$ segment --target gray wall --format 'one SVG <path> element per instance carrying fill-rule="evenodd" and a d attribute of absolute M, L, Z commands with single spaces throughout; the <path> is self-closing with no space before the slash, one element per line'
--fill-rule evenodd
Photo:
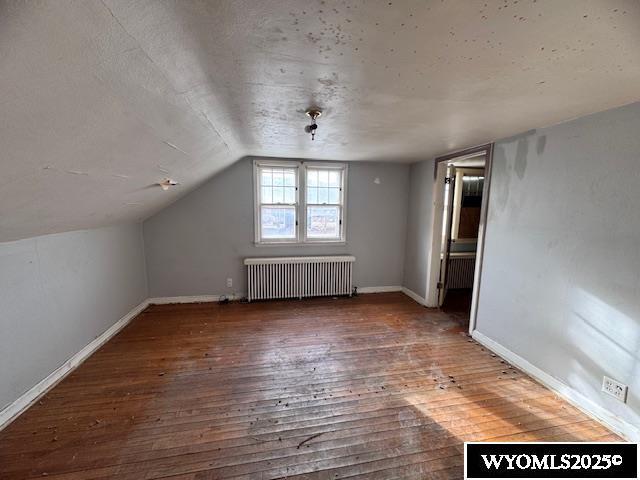
<path fill-rule="evenodd" d="M 50 235 L 0 244 L 0 352 L 0 410 L 15 400 L 101 334 L 147 297 L 143 244 L 141 226 L 137 224 Z"/>
<path fill-rule="evenodd" d="M 246 257 L 340 254 L 347 253 L 357 256 L 353 282 L 360 287 L 402 285 L 409 181 L 409 166 L 400 164 L 353 162 L 348 165 L 347 246 L 290 246 L 284 247 L 254 246 L 253 182 L 252 161 L 246 157 L 217 175 L 204 185 L 144 222 L 144 233 L 150 296 L 168 296 L 246 293 L 246 275 L 241 261 Z M 234 287 L 226 288 L 226 277 L 233 277 Z M 377 176 L 381 184 L 373 183 Z"/>
<path fill-rule="evenodd" d="M 433 211 L 434 203 L 433 199 L 434 179 L 434 159 L 412 164 L 410 168 L 410 187 L 406 241 L 404 275 L 403 285 L 425 299 L 428 273 L 428 259 L 432 241 Z"/>
<path fill-rule="evenodd" d="M 640 104 L 634 104 L 497 142 L 495 148 L 477 325 L 479 331 L 631 424 L 640 424 Z M 630 385 L 628 405 L 600 392 L 603 374 Z"/>

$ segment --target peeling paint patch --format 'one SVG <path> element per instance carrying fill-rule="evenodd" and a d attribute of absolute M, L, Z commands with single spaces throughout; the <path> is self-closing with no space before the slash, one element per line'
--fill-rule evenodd
<path fill-rule="evenodd" d="M 319 78 L 317 81 L 321 84 L 325 86 L 332 86 L 336 84 L 336 81 L 332 79 L 328 78 Z"/>

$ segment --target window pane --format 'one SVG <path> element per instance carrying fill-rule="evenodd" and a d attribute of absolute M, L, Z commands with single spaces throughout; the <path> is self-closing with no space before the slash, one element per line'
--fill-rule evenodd
<path fill-rule="evenodd" d="M 284 191 L 283 187 L 278 187 L 274 186 L 273 189 L 273 203 L 284 203 Z M 276 180 L 275 174 L 274 177 L 274 184 Z"/>
<path fill-rule="evenodd" d="M 281 169 L 274 169 L 273 172 L 273 185 L 276 186 L 283 186 L 284 184 L 284 171 Z"/>
<path fill-rule="evenodd" d="M 295 196 L 295 187 L 284 187 L 284 202 L 287 203 L 291 204 L 296 203 Z"/>
<path fill-rule="evenodd" d="M 308 170 L 307 173 L 307 185 L 313 187 L 317 186 L 318 184 L 318 172 L 315 170 Z"/>
<path fill-rule="evenodd" d="M 261 185 L 265 186 L 269 186 L 272 185 L 272 173 L 271 169 L 261 169 Z"/>
<path fill-rule="evenodd" d="M 340 189 L 338 188 L 329 188 L 329 203 L 334 204 L 339 204 L 340 202 Z"/>
<path fill-rule="evenodd" d="M 327 207 L 309 206 L 307 209 L 307 237 L 317 239 L 340 239 L 340 228 L 339 219 L 340 207 Z"/>
<path fill-rule="evenodd" d="M 329 172 L 326 170 L 319 170 L 318 173 L 318 184 L 320 187 L 324 187 L 328 186 L 329 181 L 328 176 L 329 178 Z"/>
<path fill-rule="evenodd" d="M 322 204 L 325 203 L 329 203 L 328 201 L 329 199 L 328 188 L 318 188 L 318 203 Z"/>
<path fill-rule="evenodd" d="M 291 239 L 295 238 L 295 207 L 261 207 L 261 228 L 262 238 L 267 239 L 281 239 L 279 238 Z"/>
<path fill-rule="evenodd" d="M 309 203 L 313 204 L 318 203 L 318 191 L 317 187 L 308 187 L 307 190 L 307 203 Z"/>
<path fill-rule="evenodd" d="M 334 187 L 341 187 L 340 182 L 341 172 L 334 170 L 330 170 L 329 173 L 329 186 Z"/>
<path fill-rule="evenodd" d="M 261 203 L 273 203 L 272 200 L 272 187 L 270 186 L 266 186 L 268 187 L 263 186 L 261 190 L 262 190 L 262 194 Z"/>
<path fill-rule="evenodd" d="M 296 186 L 295 179 L 295 173 L 292 171 L 285 171 L 284 176 L 284 185 L 287 186 Z"/>

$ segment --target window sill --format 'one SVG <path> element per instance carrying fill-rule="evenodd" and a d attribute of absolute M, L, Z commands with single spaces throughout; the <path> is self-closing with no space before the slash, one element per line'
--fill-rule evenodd
<path fill-rule="evenodd" d="M 291 247 L 330 246 L 346 246 L 348 242 L 341 240 L 337 241 L 319 241 L 297 242 L 253 242 L 255 247 Z"/>

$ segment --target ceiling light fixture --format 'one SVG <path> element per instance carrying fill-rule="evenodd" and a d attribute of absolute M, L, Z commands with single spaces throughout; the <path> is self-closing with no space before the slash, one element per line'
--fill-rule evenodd
<path fill-rule="evenodd" d="M 312 142 L 315 138 L 315 134 L 318 127 L 316 123 L 316 119 L 322 115 L 322 110 L 316 107 L 313 107 L 306 110 L 305 114 L 311 118 L 311 124 L 305 127 L 305 132 L 311 134 Z"/>

